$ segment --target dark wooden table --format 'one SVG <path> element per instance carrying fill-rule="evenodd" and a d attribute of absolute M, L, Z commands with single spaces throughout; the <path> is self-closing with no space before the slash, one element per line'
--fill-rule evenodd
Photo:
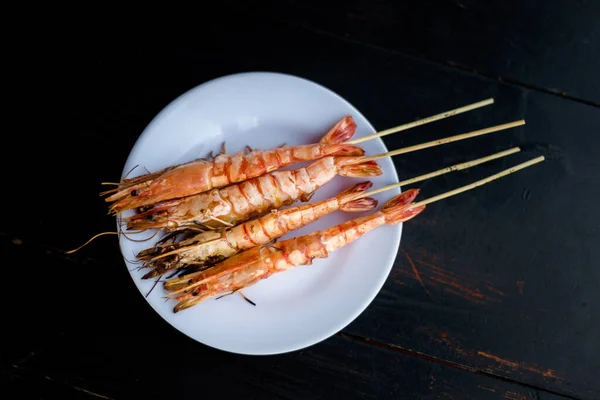
<path fill-rule="evenodd" d="M 9 297 L 4 299 L 5 320 L 2 337 L 2 392 L 2 398 L 92 398 L 119 399 L 150 398 L 287 398 L 291 399 L 366 398 L 488 398 L 525 399 L 600 398 L 600 19 L 600 2 L 559 0 L 550 2 L 516 1 L 346 1 L 323 5 L 313 0 L 273 2 L 251 5 L 221 2 L 225 10 L 201 13 L 191 46 L 179 47 L 175 43 L 128 43 L 126 48 L 89 39 L 81 46 L 73 32 L 26 54 L 39 69 L 28 76 L 40 76 L 52 86 L 35 92 L 36 111 L 53 111 L 27 157 L 36 161 L 34 173 L 16 162 L 6 172 L 18 181 L 5 183 L 0 236 Z M 130 279 L 114 237 L 104 237 L 72 256 L 64 253 L 98 232 L 115 229 L 99 193 L 101 181 L 118 179 L 131 146 L 154 115 L 173 99 L 194 86 L 223 75 L 247 71 L 276 71 L 302 76 L 331 88 L 354 104 L 379 130 L 493 96 L 496 105 L 384 139 L 390 149 L 523 118 L 527 126 L 393 159 L 401 177 L 407 177 L 518 145 L 525 150 L 518 155 L 470 170 L 444 176 L 420 185 L 424 198 L 478 179 L 538 154 L 546 155 L 547 162 L 433 206 L 405 226 L 400 249 L 389 279 L 372 304 L 355 321 L 333 337 L 303 350 L 276 356 L 250 357 L 218 351 L 193 341 L 167 324 L 149 307 Z M 30 114 L 20 125 L 33 126 L 38 118 Z M 27 129 L 12 135 L 29 139 Z"/>

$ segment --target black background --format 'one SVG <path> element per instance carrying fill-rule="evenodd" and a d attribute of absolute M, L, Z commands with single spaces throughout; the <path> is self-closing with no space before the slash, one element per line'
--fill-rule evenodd
<path fill-rule="evenodd" d="M 16 105 L 6 118 L 18 121 L 5 131 L 5 173 L 0 234 L 7 289 L 2 344 L 2 389 L 13 398 L 333 398 L 497 398 L 520 399 L 598 398 L 600 391 L 600 210 L 600 158 L 600 3 L 588 1 L 432 1 L 264 2 L 259 5 L 226 1 L 211 14 L 203 14 L 194 35 L 171 41 L 138 40 L 126 43 L 102 37 L 111 28 L 84 34 L 56 22 L 40 33 L 34 45 L 9 44 L 15 52 L 5 63 L 15 71 L 5 76 L 6 88 L 17 86 Z M 396 135 L 383 139 L 390 149 L 523 118 L 527 125 L 498 134 L 393 158 L 400 177 L 408 177 L 517 145 L 525 150 L 518 155 L 420 184 L 422 199 L 461 185 L 538 155 L 546 155 L 547 162 L 433 206 L 404 226 L 401 248 L 388 281 L 371 305 L 354 322 L 330 339 L 304 350 L 276 356 L 250 357 L 217 351 L 187 338 L 158 317 L 138 292 L 124 266 L 115 237 L 103 237 L 74 255 L 63 254 L 97 232 L 115 229 L 99 193 L 99 182 L 118 178 L 129 151 L 146 125 L 165 105 L 194 86 L 223 75 L 249 71 L 277 71 L 305 77 L 334 90 L 357 107 L 378 130 L 494 96 L 496 105 L 419 128 L 419 135 Z"/>

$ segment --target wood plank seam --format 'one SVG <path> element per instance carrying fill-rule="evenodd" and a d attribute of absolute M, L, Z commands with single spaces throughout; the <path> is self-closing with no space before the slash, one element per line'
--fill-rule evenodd
<path fill-rule="evenodd" d="M 337 333 L 338 336 L 364 344 L 415 357 L 447 366 L 483 375 L 500 380 L 525 387 L 531 389 L 575 400 L 580 399 L 571 394 L 533 385 L 528 383 L 509 378 L 473 367 L 422 353 L 421 352 L 405 348 L 404 347 L 366 338 L 341 331 Z"/>
<path fill-rule="evenodd" d="M 394 54 L 413 59 L 427 62 L 448 68 L 450 68 L 465 72 L 488 79 L 500 82 L 508 86 L 514 86 L 550 95 L 590 106 L 600 108 L 600 102 L 597 102 L 569 95 L 565 92 L 560 92 L 553 90 L 540 87 L 513 79 L 479 71 L 453 62 L 439 60 L 416 56 L 370 43 L 361 41 L 351 38 L 342 36 L 303 24 L 298 24 L 270 16 L 265 17 L 275 22 L 283 24 L 289 27 L 300 28 L 313 33 L 329 36 L 336 39 L 345 41 Z"/>

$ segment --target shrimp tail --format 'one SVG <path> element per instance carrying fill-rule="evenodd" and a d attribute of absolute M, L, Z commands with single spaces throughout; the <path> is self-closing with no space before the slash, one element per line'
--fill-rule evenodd
<path fill-rule="evenodd" d="M 361 212 L 368 211 L 374 209 L 378 205 L 378 201 L 376 199 L 369 197 L 359 199 L 343 204 L 340 208 L 341 211 L 346 212 Z"/>
<path fill-rule="evenodd" d="M 390 211 L 404 207 L 408 206 L 415 199 L 418 194 L 420 190 L 418 189 L 410 189 L 394 197 L 384 204 L 382 211 L 385 212 Z"/>
<path fill-rule="evenodd" d="M 336 156 L 360 156 L 364 155 L 364 150 L 357 146 L 349 144 L 336 144 L 332 145 L 328 145 L 325 150 L 325 155 Z"/>
<path fill-rule="evenodd" d="M 365 181 L 354 185 L 344 190 L 338 194 L 338 198 L 340 202 L 346 202 L 352 200 L 372 187 L 373 183 L 369 181 Z"/>
<path fill-rule="evenodd" d="M 374 161 L 368 161 L 362 163 L 356 164 L 344 165 L 339 168 L 338 174 L 342 176 L 349 177 L 355 177 L 378 176 L 382 174 L 380 166 Z"/>
<path fill-rule="evenodd" d="M 346 141 L 352 137 L 356 129 L 356 124 L 352 116 L 346 116 L 332 127 L 327 133 L 320 141 L 321 144 L 337 144 L 342 143 Z"/>
<path fill-rule="evenodd" d="M 337 197 L 341 205 L 339 210 L 346 212 L 361 212 L 371 210 L 377 206 L 378 202 L 377 200 L 369 197 L 365 198 L 357 199 L 356 198 L 368 189 L 372 187 L 372 182 L 368 181 L 364 181 L 353 186 L 341 192 Z"/>
<path fill-rule="evenodd" d="M 394 197 L 385 204 L 381 210 L 385 216 L 386 220 L 386 224 L 396 224 L 410 220 L 424 210 L 426 206 L 425 205 L 413 208 L 408 208 L 419 193 L 419 189 L 411 189 L 403 193 Z"/>

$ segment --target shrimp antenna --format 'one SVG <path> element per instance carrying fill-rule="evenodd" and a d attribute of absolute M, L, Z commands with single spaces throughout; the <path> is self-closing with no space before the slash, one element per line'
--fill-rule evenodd
<path fill-rule="evenodd" d="M 236 292 L 239 293 L 242 297 L 245 300 L 249 303 L 254 306 L 256 306 L 256 303 L 255 303 L 244 295 L 241 291 Z"/>
<path fill-rule="evenodd" d="M 99 194 L 100 197 L 107 195 L 107 194 L 116 192 L 120 189 L 117 188 L 115 188 L 113 189 L 101 192 Z M 100 183 L 103 184 L 113 184 L 111 183 Z"/>
<path fill-rule="evenodd" d="M 118 192 L 120 188 L 116 188 L 102 192 L 98 195 L 102 196 L 106 195 L 110 193 Z M 101 185 L 111 185 L 118 186 L 122 184 L 118 182 L 117 182 L 101 182 Z M 132 171 L 140 165 L 136 165 L 128 171 L 126 175 L 124 176 L 123 180 L 128 178 L 127 177 Z"/>
<path fill-rule="evenodd" d="M 420 150 L 445 144 L 467 139 L 515 127 L 520 126 L 525 124 L 525 119 L 486 128 L 470 132 L 444 138 L 399 149 L 376 155 L 359 157 L 347 163 L 347 165 L 351 165 L 393 156 Z"/>
<path fill-rule="evenodd" d="M 125 260 L 134 265 L 144 264 L 142 260 L 133 261 L 126 257 L 124 257 Z M 140 269 L 141 269 L 145 267 L 145 265 L 142 265 L 137 267 L 131 270 Z"/>
<path fill-rule="evenodd" d="M 101 236 L 108 235 L 122 235 L 131 241 L 136 242 L 144 242 L 150 240 L 156 236 L 161 230 L 158 230 L 151 236 L 149 238 L 136 240 L 137 239 L 132 239 L 125 234 L 120 228 L 118 232 L 107 231 L 109 232 L 102 232 L 95 235 L 83 244 L 76 248 L 65 252 L 65 254 L 70 254 L 74 253 L 78 251 L 90 243 L 97 238 Z M 141 231 L 135 232 L 129 234 L 137 234 L 143 232 Z"/>
<path fill-rule="evenodd" d="M 133 239 L 127 236 L 124 231 L 121 230 L 121 235 L 122 235 L 127 239 L 133 242 L 145 242 L 154 238 L 161 230 L 162 229 L 158 229 L 153 235 L 145 239 Z M 135 233 L 139 233 L 141 232 L 137 232 Z"/>
<path fill-rule="evenodd" d="M 217 297 L 215 297 L 215 300 L 218 300 L 224 297 L 229 296 L 235 293 L 236 293 L 236 291 L 232 291 L 232 292 L 221 295 Z"/>
<path fill-rule="evenodd" d="M 168 279 L 167 280 L 169 279 L 177 275 L 177 274 L 181 271 L 177 270 L 175 271 L 171 274 L 164 279 Z M 159 278 L 160 280 L 160 277 Z"/>
<path fill-rule="evenodd" d="M 108 235 L 117 235 L 120 233 L 118 232 L 103 232 L 95 235 L 82 245 L 72 250 L 66 251 L 65 250 L 65 254 L 70 254 L 74 253 L 87 245 L 95 239 L 101 236 Z"/>
<path fill-rule="evenodd" d="M 118 192 L 119 190 L 119 188 L 117 187 L 115 188 L 101 192 L 99 194 L 100 197 L 104 196 L 110 193 Z M 119 186 L 120 184 L 121 183 L 113 182 L 101 182 L 101 185 L 110 185 Z"/>
<path fill-rule="evenodd" d="M 520 170 L 541 162 L 545 160 L 543 155 L 525 162 L 517 165 L 485 178 L 464 186 L 458 188 L 410 205 L 407 210 L 436 202 L 443 199 L 468 191 L 513 173 Z"/>
<path fill-rule="evenodd" d="M 490 98 L 468 105 L 464 106 L 432 116 L 384 130 L 374 134 L 348 141 L 344 142 L 344 144 L 356 144 L 402 131 L 450 117 L 466 112 L 489 105 L 494 103 L 494 98 Z"/>
<path fill-rule="evenodd" d="M 133 242 L 137 242 L 138 243 L 147 241 L 153 239 L 161 230 L 162 229 L 157 230 L 153 235 L 148 238 L 144 239 L 133 239 L 128 236 L 129 235 L 138 234 L 144 232 L 145 232 L 145 230 L 141 230 L 132 232 L 125 233 L 123 229 L 122 216 L 118 214 L 117 218 L 117 222 L 119 226 L 118 233 L 127 239 Z"/>
<path fill-rule="evenodd" d="M 158 277 L 149 291 L 145 296 L 145 298 L 149 298 L 148 297 L 155 288 L 159 282 L 160 281 L 160 277 Z"/>
<path fill-rule="evenodd" d="M 370 196 L 389 190 L 428 179 L 449 173 L 450 172 L 462 170 L 513 154 L 521 151 L 520 147 L 515 147 L 488 156 L 454 165 L 435 171 L 422 175 L 399 182 L 398 183 L 389 185 L 373 190 L 359 194 L 356 198 L 357 199 Z"/>
<path fill-rule="evenodd" d="M 133 172 L 139 165 L 140 164 L 136 165 L 128 171 L 124 177 L 123 178 L 123 179 L 127 179 L 127 178 L 131 172 Z"/>

